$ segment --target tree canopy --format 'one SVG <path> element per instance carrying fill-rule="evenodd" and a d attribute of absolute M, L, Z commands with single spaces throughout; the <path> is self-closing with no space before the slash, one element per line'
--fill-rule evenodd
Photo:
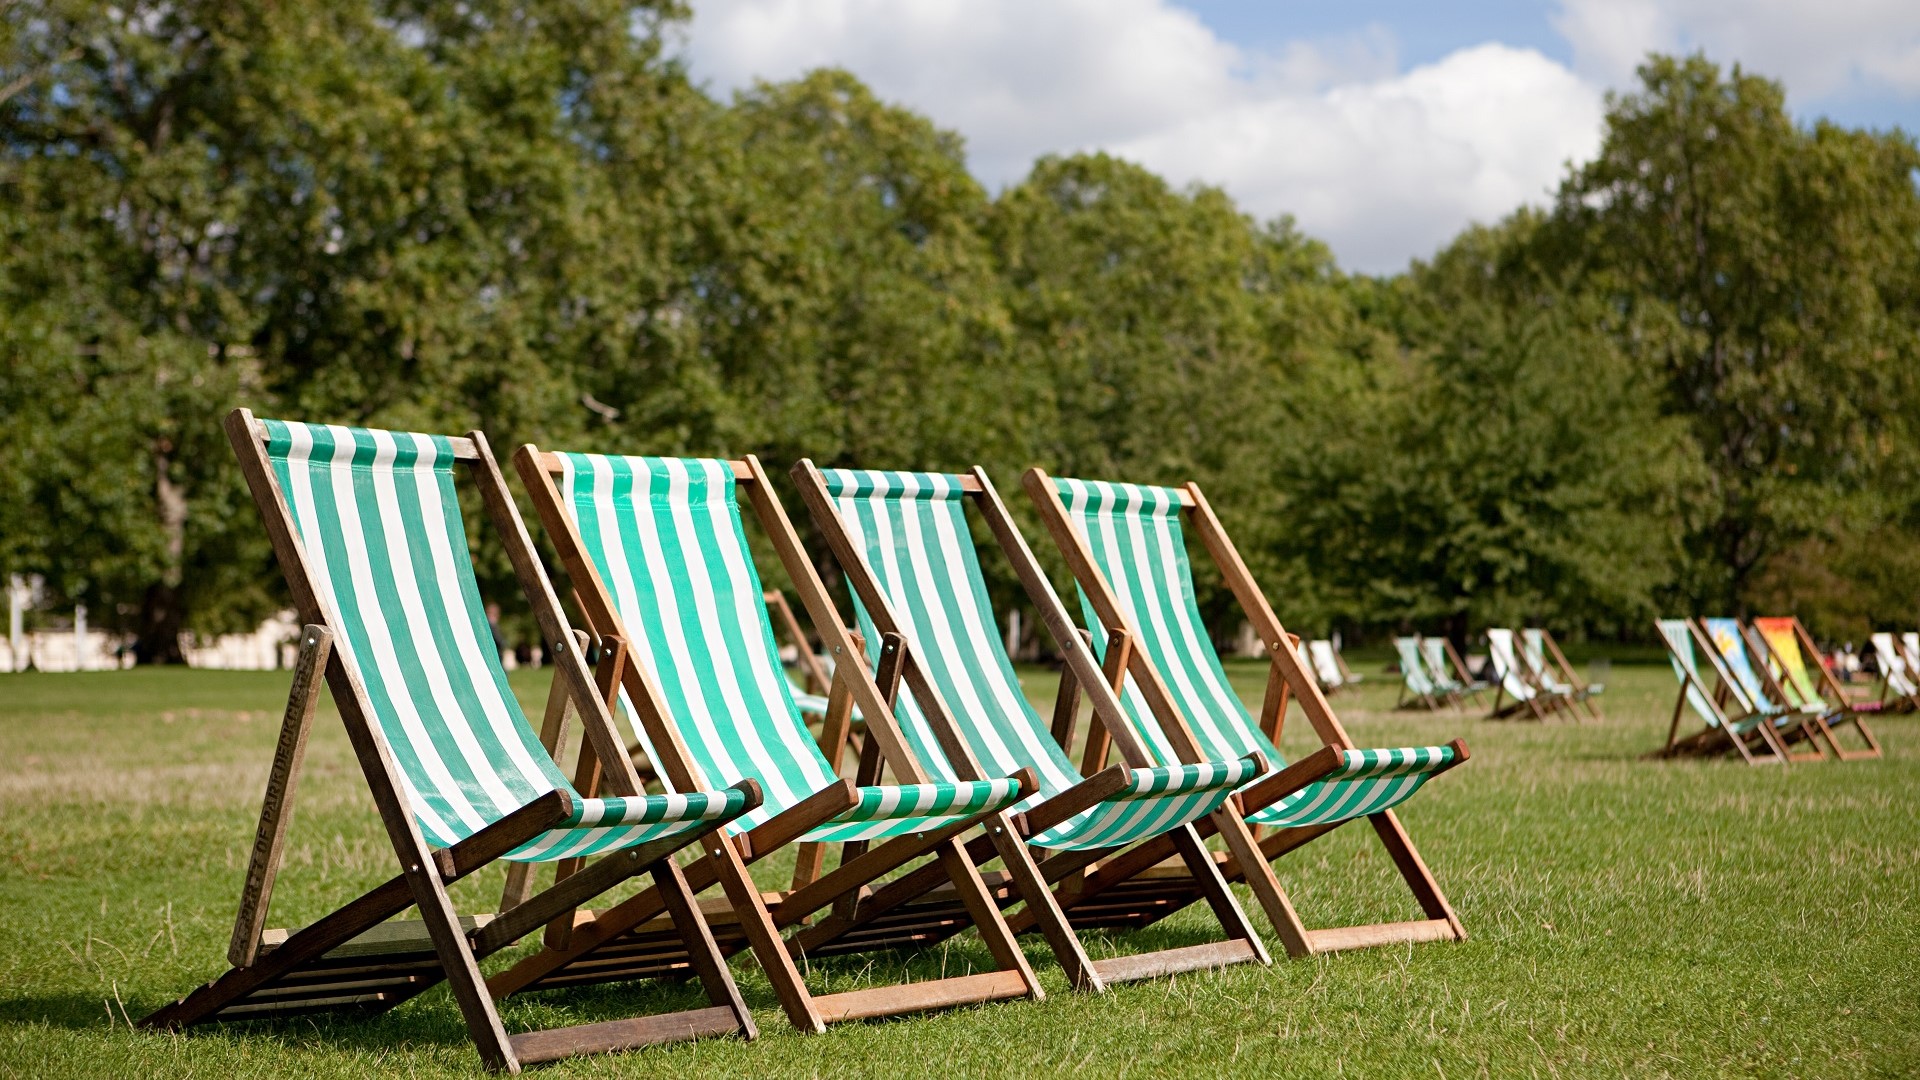
<path fill-rule="evenodd" d="M 1217 188 L 1178 186 L 1102 153 L 1041 158 L 1024 180 L 992 195 L 969 174 L 961 139 L 832 69 L 714 100 L 663 47 L 663 30 L 688 12 L 671 0 L 99 4 L 38 0 L 11 5 L 0 28 L 0 574 L 39 574 L 56 603 L 87 603 L 94 623 L 134 634 L 141 660 L 178 661 L 180 635 L 240 628 L 285 602 L 217 421 L 234 404 L 284 415 L 636 453 L 737 454 L 892 468 L 1020 470 L 1205 485 L 1291 624 L 1303 630 L 1469 629 L 1489 621 L 1548 620 L 1570 632 L 1638 635 L 1654 612 L 1795 607 L 1832 636 L 1920 618 L 1920 154 L 1909 134 L 1794 123 L 1778 83 L 1698 57 L 1648 59 L 1635 90 L 1610 98 L 1601 153 L 1570 168 L 1551 204 L 1469 229 L 1434 257 L 1390 278 L 1351 276 L 1289 220 L 1255 222 Z"/>

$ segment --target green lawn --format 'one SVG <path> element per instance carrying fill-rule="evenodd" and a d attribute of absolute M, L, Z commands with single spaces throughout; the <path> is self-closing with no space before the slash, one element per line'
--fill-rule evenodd
<path fill-rule="evenodd" d="M 1098 999 L 1071 994 L 1042 944 L 1028 944 L 1050 996 L 898 1021 L 842 1025 L 813 1038 L 791 1034 L 751 958 L 734 965 L 764 1035 L 756 1044 L 721 1041 L 559 1064 L 550 1075 L 1033 1074 L 1083 1069 L 1123 1075 L 1264 1072 L 1288 1076 L 1917 1075 L 1920 1060 L 1920 719 L 1882 719 L 1886 761 L 1773 768 L 1638 760 L 1663 735 L 1675 685 L 1664 665 L 1617 664 L 1604 723 L 1525 725 L 1392 712 L 1393 680 L 1369 662 L 1365 687 L 1334 702 L 1363 746 L 1468 739 L 1474 759 L 1405 806 L 1402 817 L 1471 932 L 1467 943 L 1381 949 L 1123 986 Z M 0 677 L 0 1075 L 253 1075 L 478 1072 L 478 1061 L 444 986 L 370 1024 L 312 1019 L 164 1035 L 130 1031 L 134 1019 L 219 973 L 286 682 L 283 673 L 141 672 Z M 272 924 L 299 925 L 392 873 L 391 856 L 332 711 L 316 729 Z M 1416 917 L 1416 912 L 1368 829 L 1339 832 L 1283 860 L 1279 872 L 1310 926 Z M 503 1006 L 509 1031 L 589 1021 L 696 998 L 683 987 L 635 987 L 543 996 Z M 984 962 L 970 936 L 932 955 L 837 962 L 814 973 L 837 988 Z M 1208 939 L 1207 917 L 1192 910 L 1152 931 L 1093 943 L 1097 953 Z M 501 880 L 496 869 L 455 890 L 463 910 L 490 910 Z M 517 673 L 516 686 L 532 702 L 544 694 L 543 673 Z M 1286 743 L 1298 755 L 1309 732 L 1296 713 Z M 1237 669 L 1243 695 L 1258 699 L 1257 668 Z M 1052 678 L 1035 671 L 1029 689 L 1048 700 Z"/>

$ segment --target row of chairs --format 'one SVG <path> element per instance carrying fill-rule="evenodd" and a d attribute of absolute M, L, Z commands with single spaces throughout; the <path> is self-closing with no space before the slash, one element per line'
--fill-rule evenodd
<path fill-rule="evenodd" d="M 1661 757 L 1737 755 L 1751 765 L 1880 757 L 1880 744 L 1864 717 L 1884 710 L 1888 702 L 1854 698 L 1818 659 L 1819 652 L 1806 628 L 1794 617 L 1754 618 L 1749 624 L 1726 616 L 1694 619 L 1660 619 L 1656 625 L 1680 685 L 1665 746 L 1648 756 Z M 1681 722 L 1690 711 L 1703 726 L 1683 736 Z M 1837 731 L 1851 728 L 1859 745 L 1846 746 Z M 1910 708 L 1913 694 L 1904 695 Z"/>
<path fill-rule="evenodd" d="M 142 1021 L 161 1028 L 334 1009 L 382 1012 L 445 980 L 486 1066 L 512 1071 L 527 1063 L 710 1035 L 755 1035 L 727 959 L 750 950 L 795 1028 L 1044 993 L 1015 935 L 1039 932 L 1076 990 L 1230 964 L 1271 962 L 1229 883 L 1245 882 L 1289 955 L 1464 937 L 1464 930 L 1393 809 L 1469 755 L 1464 743 L 1380 750 L 1355 747 L 1197 486 L 1166 488 L 1054 479 L 1030 469 L 1023 481 L 1079 586 L 1078 626 L 986 476 L 793 468 L 801 497 L 851 587 L 853 618 L 840 613 L 759 462 L 518 451 L 512 460 L 571 584 L 582 628 L 569 623 L 486 440 L 259 420 L 236 409 L 226 428 L 306 628 L 224 974 Z M 321 680 L 334 698 L 398 860 L 394 878 L 296 932 L 264 929 Z M 1418 902 L 1420 920 L 1309 930 L 1273 874 L 1273 861 L 1348 822 L 1367 820 Z M 554 682 L 537 732 L 519 708 L 490 638 L 454 477 L 456 465 L 470 472 L 554 661 Z M 654 977 L 697 980 L 710 1004 L 687 1011 L 508 1035 L 494 1003 L 508 994 Z M 978 514 L 1066 661 L 1050 722 L 1029 704 L 998 634 L 967 512 Z M 1262 707 L 1250 715 L 1231 686 L 1198 613 L 1184 530 L 1191 525 L 1271 652 Z M 744 523 L 756 519 L 833 661 L 814 734 L 786 676 Z M 813 958 L 934 945 L 973 927 L 993 970 L 820 994 L 801 973 Z M 1198 903 L 1211 911 L 1222 940 L 1091 959 L 1079 936 L 1088 930 L 1145 926 Z M 498 912 L 461 916 L 446 887 L 500 860 L 509 866 Z M 1321 748 L 1288 765 L 1277 750 L 1289 698 L 1299 701 Z M 787 888 L 764 891 L 749 868 L 791 849 L 796 866 Z M 487 976 L 478 962 L 533 935 L 538 947 Z M 586 735 L 571 777 L 561 767 L 570 715 Z M 598 911 L 589 902 L 641 874 L 651 885 Z M 856 762 L 846 762 L 855 715 L 865 722 Z M 553 864 L 552 882 L 536 891 L 531 868 Z M 648 790 L 635 758 L 648 762 L 661 790 Z M 1083 740 L 1076 731 L 1083 700 L 1094 715 Z"/>
<path fill-rule="evenodd" d="M 1517 635 L 1509 628 L 1488 629 L 1490 679 L 1476 679 L 1453 644 L 1445 637 L 1401 636 L 1393 639 L 1403 680 L 1397 708 L 1459 709 L 1489 690 L 1494 692 L 1488 715 L 1492 718 L 1520 717 L 1543 720 L 1562 712 L 1579 719 L 1583 712 L 1594 720 L 1603 719 L 1597 699 L 1606 689 L 1606 671 L 1597 663 L 1589 679 L 1582 679 L 1548 630 L 1529 627 Z"/>

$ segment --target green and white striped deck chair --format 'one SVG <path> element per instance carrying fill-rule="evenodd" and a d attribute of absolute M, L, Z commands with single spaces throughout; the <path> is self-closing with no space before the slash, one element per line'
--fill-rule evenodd
<path fill-rule="evenodd" d="M 1523 713 L 1534 719 L 1542 719 L 1571 703 L 1565 695 L 1537 687 L 1528 677 L 1519 657 L 1514 633 L 1511 629 L 1496 628 L 1487 630 L 1490 662 L 1493 668 L 1496 693 L 1489 715 L 1498 719 Z"/>
<path fill-rule="evenodd" d="M 1402 673 L 1402 689 L 1396 708 L 1405 708 L 1417 705 L 1430 710 L 1438 708 L 1449 701 L 1452 692 L 1435 680 L 1428 668 L 1420 649 L 1420 641 L 1414 637 L 1395 637 L 1393 643 Z"/>
<path fill-rule="evenodd" d="M 1026 483 L 1079 582 L 1084 617 L 1099 655 L 1107 656 L 1111 630 L 1126 633 L 1129 658 L 1122 704 L 1156 755 L 1172 762 L 1193 755 L 1217 759 L 1256 753 L 1279 765 L 1279 679 L 1299 701 L 1325 746 L 1313 756 L 1252 783 L 1239 797 L 1249 825 L 1280 831 L 1261 842 L 1271 859 L 1348 821 L 1366 817 L 1373 823 L 1428 917 L 1425 921 L 1307 931 L 1288 905 L 1264 905 L 1292 953 L 1396 942 L 1463 938 L 1465 933 L 1392 812 L 1430 779 L 1466 759 L 1465 743 L 1392 749 L 1357 749 L 1333 714 L 1313 677 L 1283 648 L 1287 635 L 1195 484 L 1179 489 L 1049 478 L 1038 469 L 1028 471 Z M 1274 660 L 1261 724 L 1256 724 L 1230 685 L 1199 612 L 1181 521 L 1187 512 Z"/>
<path fill-rule="evenodd" d="M 898 718 L 919 759 L 949 778 L 1032 769 L 1039 789 L 1021 806 L 1027 843 L 1049 857 L 1039 865 L 1049 881 L 1058 881 L 1121 849 L 1178 831 L 1212 901 L 1232 913 L 1222 922 L 1230 940 L 1220 944 L 1116 958 L 1091 965 L 1105 982 L 1268 958 L 1190 825 L 1220 809 L 1232 793 L 1266 769 L 1258 755 L 1187 764 L 1171 760 L 1150 762 L 1140 750 L 1139 732 L 1122 730 L 1118 739 L 1135 752 L 1129 764 L 1085 779 L 1027 699 L 1003 646 L 966 516 L 967 500 L 976 499 L 988 521 L 1014 528 L 989 486 L 977 476 L 815 468 L 804 460 L 794 470 L 804 496 L 834 548 L 854 555 L 843 563 L 870 651 L 878 657 L 884 638 L 895 635 L 905 647 L 907 685 L 898 702 Z M 1111 925 L 1101 896 L 1085 892 L 1077 876 L 1061 905 L 1077 925 Z M 1113 724 L 1126 724 L 1106 682 L 1094 676 L 1089 689 L 1097 713 Z M 1091 677 L 1099 670 L 1079 635 L 1069 632 L 1055 644 Z M 1018 566 L 1031 556 L 1015 546 L 1007 551 Z M 1037 603 L 1060 607 L 1049 586 Z M 963 755 L 949 755 L 948 745 L 964 747 Z M 1036 569 L 1028 580 L 1045 582 Z"/>
<path fill-rule="evenodd" d="M 1472 678 L 1464 662 L 1453 649 L 1450 641 L 1443 637 L 1421 637 L 1419 643 L 1421 652 L 1427 663 L 1429 672 L 1438 684 L 1462 702 L 1477 696 L 1489 688 L 1487 681 Z"/>
<path fill-rule="evenodd" d="M 447 437 L 256 419 L 239 409 L 226 425 L 304 622 L 302 660 L 278 750 L 227 975 L 144 1021 L 161 1028 L 346 1006 L 380 1012 L 447 978 L 486 1065 L 500 1070 L 572 1054 L 722 1033 L 754 1034 L 754 1027 L 671 855 L 759 807 L 759 789 L 751 782 L 658 795 L 643 794 L 482 437 Z M 675 899 L 672 921 L 713 1003 L 712 1008 L 507 1037 L 475 964 L 484 957 L 638 873 L 652 873 L 657 890 Z M 322 665 L 395 848 L 398 876 L 323 920 L 283 938 L 260 934 Z M 608 797 L 578 790 L 562 774 L 511 693 L 485 619 L 454 483 L 455 463 L 471 466 L 557 660 L 556 692 L 570 694 L 589 731 L 589 752 L 615 754 Z M 445 886 L 495 861 L 550 862 L 605 855 L 554 889 L 509 907 L 489 921 L 457 918 Z M 411 906 L 420 908 L 423 934 L 384 921 Z"/>
<path fill-rule="evenodd" d="M 909 754 L 887 760 L 904 784 L 849 783 L 837 776 L 800 714 L 780 662 L 767 605 L 744 528 L 740 499 L 751 496 L 762 525 L 804 594 L 815 572 L 753 462 L 545 453 L 528 445 L 515 458 L 596 634 L 621 639 L 627 650 L 617 709 L 671 790 L 753 778 L 765 791 L 764 804 L 730 824 L 736 843 L 716 844 L 688 878 L 698 888 L 718 880 L 725 888 L 744 939 L 721 939 L 723 951 L 751 945 L 797 1028 L 816 1031 L 824 1022 L 1019 996 L 1044 996 L 957 837 L 982 821 L 990 824 L 1033 791 L 1030 775 L 963 779 L 926 772 Z M 927 854 L 937 856 L 934 872 L 964 903 L 942 937 L 977 925 L 1001 967 L 992 973 L 830 995 L 811 995 L 791 959 L 937 941 L 874 931 L 866 925 L 886 911 L 856 900 L 877 878 Z M 516 989 L 629 975 L 608 959 L 633 952 L 636 916 L 615 907 L 567 949 L 551 949 L 523 961 L 507 978 Z M 769 912 L 745 867 L 791 844 L 855 844 L 861 855 L 822 877 L 804 856 L 792 887 Z M 872 721 L 880 694 L 862 665 L 840 655 L 835 678 L 849 679 L 875 746 L 899 745 L 898 734 Z M 811 608 L 814 626 L 832 642 L 845 628 Z M 777 932 L 799 926 L 784 942 Z"/>
<path fill-rule="evenodd" d="M 1732 675 L 1715 662 L 1716 677 L 1740 710 L 1730 716 L 1709 689 L 1698 663 L 1697 642 L 1711 660 L 1715 655 L 1715 645 L 1687 619 L 1658 619 L 1655 624 L 1680 685 L 1665 746 L 1647 756 L 1660 757 L 1735 752 L 1749 764 L 1785 764 L 1790 760 L 1785 747 L 1774 733 L 1771 715 L 1752 711 Z M 1684 738 L 1679 735 L 1683 714 L 1690 710 L 1705 725 L 1701 730 Z"/>
<path fill-rule="evenodd" d="M 1908 631 L 1900 635 L 1900 644 L 1910 672 L 1914 673 L 1916 679 L 1920 679 L 1920 632 Z"/>
<path fill-rule="evenodd" d="M 1521 654 L 1537 685 L 1568 700 L 1570 711 L 1577 712 L 1582 705 L 1594 720 L 1604 720 L 1596 699 L 1605 691 L 1605 671 L 1610 665 L 1604 660 L 1596 660 L 1591 669 L 1596 677 L 1591 680 L 1581 678 L 1549 632 L 1542 628 L 1526 628 L 1521 633 Z"/>
<path fill-rule="evenodd" d="M 1875 652 L 1876 664 L 1879 670 L 1880 698 L 1884 709 L 1910 712 L 1920 705 L 1920 684 L 1916 684 L 1914 676 L 1901 646 L 1891 632 L 1875 632 L 1870 637 Z"/>

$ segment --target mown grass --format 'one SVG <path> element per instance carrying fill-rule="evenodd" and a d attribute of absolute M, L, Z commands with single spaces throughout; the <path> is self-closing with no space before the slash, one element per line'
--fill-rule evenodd
<path fill-rule="evenodd" d="M 1663 736 L 1674 685 L 1664 666 L 1621 664 L 1614 669 L 1606 723 L 1527 725 L 1391 711 L 1393 679 L 1367 663 L 1368 684 L 1335 702 L 1357 740 L 1379 746 L 1467 737 L 1475 759 L 1403 808 L 1403 818 L 1472 934 L 1467 943 L 1381 949 L 1127 985 L 1097 999 L 1071 994 L 1042 944 L 1028 943 L 1050 996 L 899 1021 L 842 1025 L 817 1038 L 792 1035 L 750 958 L 734 967 L 764 1033 L 758 1042 L 719 1041 L 560 1064 L 550 1075 L 1007 1075 L 1077 1071 L 1127 1075 L 1455 1076 L 1698 1075 L 1912 1076 L 1920 1066 L 1920 719 L 1881 720 L 1887 760 L 1766 770 L 1725 763 L 1658 763 L 1638 759 Z M 444 987 L 370 1023 L 309 1019 L 163 1035 L 131 1030 L 127 1023 L 219 973 L 286 681 L 282 673 L 142 672 L 0 677 L 0 1075 L 258 1075 L 473 1074 L 479 1063 Z M 316 727 L 273 925 L 301 925 L 390 874 L 392 858 L 332 711 Z M 1417 914 L 1369 830 L 1351 828 L 1289 856 L 1280 873 L 1310 925 L 1413 918 Z M 577 1023 L 697 1000 L 685 987 L 639 987 L 544 995 L 503 1007 L 509 1030 Z M 839 962 L 815 968 L 818 984 L 838 988 L 982 965 L 985 953 L 969 936 L 931 955 Z M 1191 910 L 1153 930 L 1094 942 L 1101 953 L 1211 939 L 1207 916 Z M 501 879 L 495 870 L 458 887 L 462 910 L 491 910 Z M 515 684 L 536 705 L 545 677 L 528 671 Z M 1243 694 L 1257 700 L 1259 668 L 1236 669 Z M 1286 742 L 1298 754 L 1310 733 L 1296 712 Z M 1033 671 L 1029 690 L 1047 702 L 1052 676 Z"/>

